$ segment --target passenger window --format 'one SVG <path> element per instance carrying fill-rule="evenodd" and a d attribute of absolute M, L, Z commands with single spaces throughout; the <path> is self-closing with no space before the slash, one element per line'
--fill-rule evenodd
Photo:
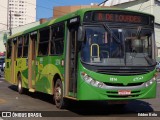
<path fill-rule="evenodd" d="M 48 55 L 49 44 L 49 40 L 50 30 L 48 26 L 47 28 L 40 30 L 40 37 L 39 42 L 38 55 L 41 56 Z"/>
<path fill-rule="evenodd" d="M 7 43 L 7 58 L 11 58 L 12 43 L 10 38 Z"/>
<path fill-rule="evenodd" d="M 51 47 L 51 54 L 54 54 L 59 55 L 63 54 L 64 44 L 64 31 L 65 27 L 64 29 L 64 24 L 58 24 L 60 25 L 56 25 L 52 27 L 52 32 Z"/>
<path fill-rule="evenodd" d="M 18 37 L 18 47 L 17 58 L 23 57 L 22 56 L 22 50 L 23 40 L 23 36 L 19 36 L 21 37 Z"/>
<path fill-rule="evenodd" d="M 29 36 L 27 35 L 25 35 L 24 38 L 23 51 L 23 57 L 27 57 L 28 55 L 28 48 L 29 40 Z"/>

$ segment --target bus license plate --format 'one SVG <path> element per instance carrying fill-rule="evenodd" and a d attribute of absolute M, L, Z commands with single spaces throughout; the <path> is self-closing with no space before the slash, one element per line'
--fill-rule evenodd
<path fill-rule="evenodd" d="M 131 94 L 131 90 L 118 90 L 118 95 L 130 95 Z"/>

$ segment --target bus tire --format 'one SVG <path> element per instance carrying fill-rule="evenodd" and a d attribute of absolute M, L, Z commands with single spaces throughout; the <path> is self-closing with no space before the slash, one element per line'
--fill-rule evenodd
<path fill-rule="evenodd" d="M 18 93 L 21 94 L 23 93 L 23 89 L 22 84 L 21 74 L 18 74 Z"/>
<path fill-rule="evenodd" d="M 63 86 L 61 80 L 58 78 L 55 83 L 54 90 L 54 101 L 57 108 L 61 109 L 65 107 L 65 102 L 63 96 Z"/>

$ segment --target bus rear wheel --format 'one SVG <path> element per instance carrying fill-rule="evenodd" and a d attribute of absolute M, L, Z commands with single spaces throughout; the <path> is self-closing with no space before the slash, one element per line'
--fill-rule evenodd
<path fill-rule="evenodd" d="M 65 104 L 65 102 L 63 96 L 63 87 L 62 83 L 60 79 L 57 79 L 55 83 L 54 90 L 54 100 L 57 108 L 61 109 L 64 108 Z"/>
<path fill-rule="evenodd" d="M 18 74 L 18 90 L 19 94 L 22 94 L 23 92 L 22 81 L 21 76 L 22 75 Z"/>

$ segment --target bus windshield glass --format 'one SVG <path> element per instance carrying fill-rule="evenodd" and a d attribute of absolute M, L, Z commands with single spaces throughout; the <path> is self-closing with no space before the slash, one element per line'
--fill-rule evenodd
<path fill-rule="evenodd" d="M 81 59 L 83 62 L 94 65 L 111 66 L 151 66 L 155 64 L 155 61 L 153 60 L 152 49 L 152 39 L 154 39 L 153 34 L 153 30 L 148 28 L 137 27 L 133 28 L 112 28 L 106 27 L 102 25 L 99 25 L 95 26 L 85 26 L 85 36 L 83 44 L 82 43 Z"/>

